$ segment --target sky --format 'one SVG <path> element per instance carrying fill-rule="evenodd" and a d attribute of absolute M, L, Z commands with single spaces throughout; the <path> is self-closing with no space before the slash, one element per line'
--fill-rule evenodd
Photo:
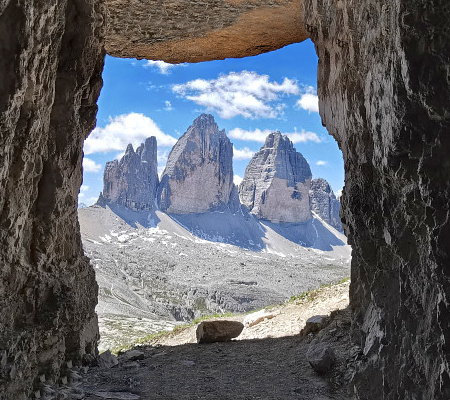
<path fill-rule="evenodd" d="M 335 141 L 322 125 L 318 111 L 317 86 L 317 57 L 312 42 L 308 40 L 269 53 L 238 59 L 230 59 L 190 64 L 168 64 L 161 61 L 154 61 L 106 57 L 103 75 L 104 84 L 98 102 L 97 126 L 84 143 L 83 184 L 80 189 L 79 202 L 88 205 L 95 203 L 103 185 L 103 174 L 105 163 L 120 157 L 124 152 L 128 143 L 132 143 L 135 148 L 149 136 L 156 136 L 158 145 L 158 172 L 162 174 L 171 148 L 198 115 L 205 112 L 213 115 L 220 129 L 225 129 L 234 147 L 233 165 L 235 177 L 235 183 L 239 183 L 253 154 L 258 151 L 269 133 L 278 130 L 292 139 L 295 148 L 308 160 L 314 178 L 320 177 L 327 180 L 336 194 L 340 193 L 344 183 L 344 172 L 342 155 Z"/>

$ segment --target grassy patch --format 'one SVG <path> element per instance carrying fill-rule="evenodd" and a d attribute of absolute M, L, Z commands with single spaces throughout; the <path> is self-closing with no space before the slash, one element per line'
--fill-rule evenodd
<path fill-rule="evenodd" d="M 289 302 L 293 302 L 298 300 L 303 301 L 311 301 L 317 298 L 319 294 L 323 291 L 323 289 L 338 285 L 350 281 L 350 278 L 344 278 L 335 283 L 325 284 L 322 285 L 318 288 L 303 292 L 297 295 L 293 295 L 288 301 Z"/>
<path fill-rule="evenodd" d="M 211 319 L 224 318 L 250 314 L 260 310 L 258 310 L 253 310 L 246 313 L 240 314 L 227 312 L 222 314 L 218 313 L 210 315 L 206 315 L 195 319 L 191 322 L 186 324 L 176 325 L 172 331 L 162 331 L 146 336 L 131 343 L 116 347 L 110 350 L 112 353 L 117 354 L 127 351 L 138 345 L 144 345 L 153 340 L 168 336 L 173 333 L 180 332 L 188 328 L 196 325 L 203 321 Z M 298 295 L 291 296 L 291 298 L 285 302 L 288 303 L 298 301 L 311 301 L 318 297 L 319 294 L 326 288 L 341 284 L 349 281 L 351 278 L 344 278 L 335 283 L 321 285 L 319 288 L 303 292 Z M 277 305 L 272 305 L 261 308 L 267 310 L 272 308 L 281 306 L 286 303 L 282 303 Z"/>

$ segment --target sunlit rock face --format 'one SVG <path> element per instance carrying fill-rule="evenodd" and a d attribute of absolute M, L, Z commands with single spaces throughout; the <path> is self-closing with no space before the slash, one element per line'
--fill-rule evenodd
<path fill-rule="evenodd" d="M 100 4 L 92 0 L 71 0 L 23 1 L 0 1 L 0 30 L 2 34 L 0 50 L 0 337 L 0 398 L 19 400 L 31 398 L 39 386 L 39 376 L 43 374 L 57 383 L 59 376 L 66 373 L 66 361 L 80 362 L 85 355 L 92 356 L 97 350 L 98 331 L 96 315 L 94 311 L 97 300 L 97 287 L 93 270 L 82 249 L 77 218 L 77 197 L 82 179 L 82 149 L 84 140 L 95 125 L 96 103 L 102 83 L 101 73 L 103 68 L 102 21 Z"/>
<path fill-rule="evenodd" d="M 265 143 L 253 157 L 246 169 L 244 177 L 239 187 L 239 193 L 242 204 L 246 206 L 251 213 L 261 219 L 277 222 L 299 223 L 308 221 L 311 217 L 309 198 L 309 193 L 311 182 L 311 170 L 305 158 L 295 150 L 289 138 L 279 132 L 272 132 L 266 139 Z"/>
<path fill-rule="evenodd" d="M 215 210 L 223 207 L 227 207 L 230 202 L 236 202 L 233 195 L 234 191 L 232 162 L 233 150 L 232 145 L 224 130 L 220 131 L 212 116 L 208 114 L 203 114 L 198 117 L 174 146 L 170 153 L 158 190 L 158 205 L 163 212 L 178 214 L 201 213 Z"/>
<path fill-rule="evenodd" d="M 309 193 L 311 210 L 317 214 L 320 218 L 341 232 L 343 229 L 339 214 L 340 208 L 340 203 L 337 199 L 329 183 L 323 178 L 312 179 Z"/>
<path fill-rule="evenodd" d="M 341 214 L 348 239 L 353 249 L 352 260 L 351 306 L 354 313 L 354 341 L 361 349 L 360 361 L 351 385 L 355 399 L 450 399 L 450 258 L 450 144 L 449 83 L 450 53 L 448 23 L 450 16 L 450 3 L 437 1 L 401 0 L 396 2 L 373 0 L 358 1 L 304 0 L 305 23 L 319 55 L 318 76 L 318 94 L 322 121 L 338 142 L 344 156 L 346 175 Z"/>
<path fill-rule="evenodd" d="M 155 206 L 156 191 L 159 181 L 157 171 L 157 142 L 155 137 L 150 137 L 134 151 L 133 146 L 129 144 L 124 155 L 120 160 L 116 160 L 106 163 L 104 174 L 104 188 L 98 202 L 100 204 L 109 203 L 122 205 L 133 210 L 149 210 Z"/>
<path fill-rule="evenodd" d="M 195 62 L 232 57 L 242 57 L 259 54 L 280 48 L 289 44 L 305 40 L 308 36 L 304 28 L 301 10 L 301 0 L 150 0 L 105 0 L 105 4 L 108 9 L 106 47 L 108 54 L 118 57 L 135 57 L 153 60 L 163 60 L 170 63 Z"/>

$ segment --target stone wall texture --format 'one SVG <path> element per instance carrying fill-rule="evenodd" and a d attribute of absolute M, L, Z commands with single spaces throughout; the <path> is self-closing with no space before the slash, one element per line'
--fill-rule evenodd
<path fill-rule="evenodd" d="M 305 23 L 319 55 L 318 78 L 318 92 L 323 123 L 338 142 L 345 160 L 346 182 L 343 194 L 341 215 L 353 252 L 352 264 L 351 305 L 354 315 L 354 341 L 362 350 L 359 365 L 350 387 L 356 399 L 446 399 L 450 398 L 450 165 L 450 94 L 449 79 L 450 59 L 449 33 L 450 2 L 435 0 L 363 0 L 304 0 Z"/>
<path fill-rule="evenodd" d="M 302 41 L 308 37 L 304 27 L 301 10 L 301 0 L 134 0 L 105 0 L 107 8 L 107 26 L 106 47 L 108 54 L 118 57 L 133 57 L 160 60 L 173 63 L 186 62 L 195 62 L 232 57 L 241 57 L 259 54 L 279 48 L 289 44 Z"/>
<path fill-rule="evenodd" d="M 100 41 L 103 35 L 99 4 L 92 0 L 1 0 L 0 8 L 0 276 L 0 399 L 27 399 L 36 387 L 40 374 L 56 379 L 64 373 L 65 361 L 80 362 L 83 356 L 95 354 L 98 335 L 97 319 L 94 310 L 97 300 L 97 286 L 92 268 L 82 249 L 77 218 L 77 196 L 82 179 L 82 146 L 85 138 L 95 124 L 96 103 L 102 83 L 101 75 L 104 55 Z"/>

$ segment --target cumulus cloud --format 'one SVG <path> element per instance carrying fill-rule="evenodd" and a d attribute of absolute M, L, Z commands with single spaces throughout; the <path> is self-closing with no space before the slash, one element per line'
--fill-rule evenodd
<path fill-rule="evenodd" d="M 173 92 L 204 107 L 211 111 L 216 111 L 223 119 L 229 119 L 239 115 L 248 118 L 275 118 L 282 114 L 285 105 L 279 101 L 281 96 L 286 95 L 295 95 L 299 94 L 300 90 L 296 82 L 288 78 L 284 78 L 283 83 L 278 83 L 274 81 L 270 81 L 268 75 L 260 75 L 255 72 L 249 71 L 242 71 L 240 72 L 231 72 L 226 75 L 221 75 L 216 79 L 207 80 L 201 79 L 192 80 L 184 84 L 176 84 L 172 86 Z"/>
<path fill-rule="evenodd" d="M 155 122 L 151 118 L 139 113 L 129 113 L 131 114 L 120 115 L 110 119 L 110 122 L 103 128 L 96 127 L 85 141 L 84 146 L 84 153 L 87 155 L 100 152 L 105 153 L 111 151 L 123 151 L 130 142 L 135 148 L 147 138 L 151 136 L 155 136 L 157 140 L 158 146 L 173 146 L 177 140 L 173 137 L 162 132 Z"/>
<path fill-rule="evenodd" d="M 173 108 L 170 101 L 168 100 L 165 101 L 165 105 L 164 109 L 165 111 L 169 111 L 173 110 Z"/>
<path fill-rule="evenodd" d="M 306 110 L 310 112 L 319 112 L 319 108 L 318 97 L 316 93 L 316 92 L 312 86 L 308 86 L 305 91 L 301 95 L 300 99 L 297 101 L 296 105 L 300 108 Z"/>
<path fill-rule="evenodd" d="M 233 181 L 235 185 L 239 185 L 242 182 L 243 178 L 238 175 L 235 174 L 233 178 Z"/>
<path fill-rule="evenodd" d="M 89 186 L 85 185 L 83 185 L 80 187 L 80 191 L 78 197 L 80 199 L 82 199 L 85 195 L 85 191 L 86 193 L 89 189 Z"/>
<path fill-rule="evenodd" d="M 244 130 L 240 128 L 233 128 L 228 134 L 231 138 L 236 139 L 247 141 L 253 141 L 261 143 L 264 143 L 267 136 L 274 131 L 268 129 L 262 130 L 258 129 L 252 130 Z M 299 132 L 287 133 L 283 133 L 288 136 L 293 143 L 304 143 L 310 141 L 318 143 L 322 141 L 316 133 L 303 130 Z"/>
<path fill-rule="evenodd" d="M 156 61 L 152 60 L 148 60 L 144 65 L 144 67 L 149 68 L 158 69 L 161 74 L 166 75 L 170 74 L 170 70 L 175 67 L 182 66 L 184 66 L 184 64 L 172 64 L 159 60 Z"/>
<path fill-rule="evenodd" d="M 342 194 L 343 188 L 339 190 L 335 193 L 336 198 L 339 199 L 341 198 Z"/>
<path fill-rule="evenodd" d="M 245 147 L 242 149 L 236 149 L 233 145 L 233 158 L 237 160 L 241 160 L 250 159 L 253 157 L 254 153 L 254 152 L 247 147 Z"/>
<path fill-rule="evenodd" d="M 93 173 L 99 172 L 102 167 L 102 165 L 97 163 L 94 161 L 86 157 L 84 157 L 83 160 L 83 168 L 84 172 L 95 172 Z"/>
<path fill-rule="evenodd" d="M 316 162 L 316 165 L 319 166 L 324 166 L 328 164 L 328 162 L 323 160 L 320 160 Z"/>

